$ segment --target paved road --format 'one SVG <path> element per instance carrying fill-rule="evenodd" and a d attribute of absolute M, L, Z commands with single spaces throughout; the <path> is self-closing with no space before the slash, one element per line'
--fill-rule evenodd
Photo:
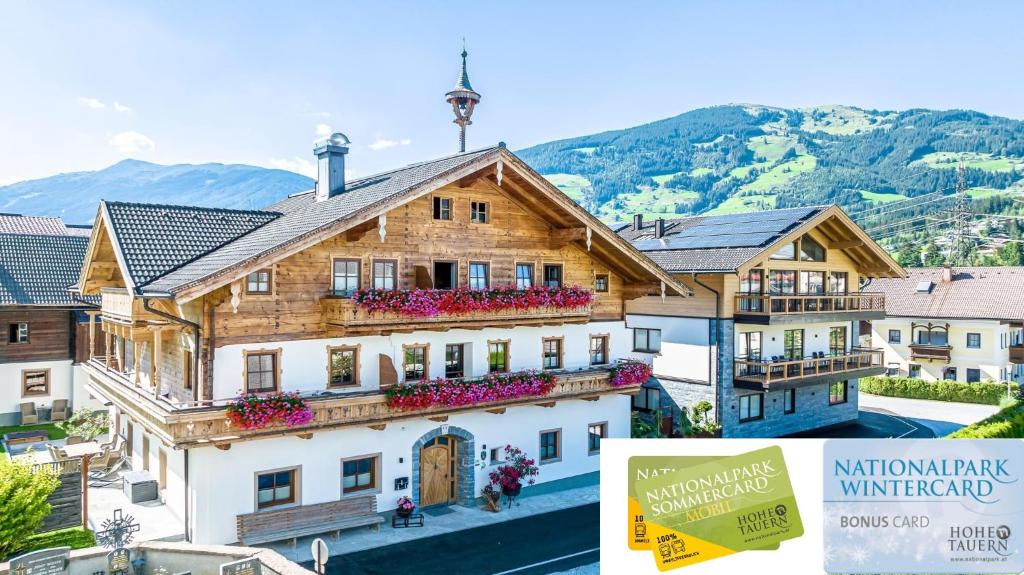
<path fill-rule="evenodd" d="M 419 575 L 544 575 L 550 573 L 570 571 L 578 567 L 597 563 L 599 556 L 599 512 L 597 503 L 495 524 L 334 557 L 328 561 L 327 575 L 360 575 L 412 573 Z"/>
<path fill-rule="evenodd" d="M 999 410 L 998 406 L 888 397 L 865 394 L 861 394 L 859 398 L 860 408 L 893 413 L 918 425 L 924 425 L 940 437 L 947 435 L 962 427 L 989 417 Z"/>
<path fill-rule="evenodd" d="M 857 423 L 823 431 L 811 431 L 793 435 L 793 437 L 832 438 L 935 438 L 935 434 L 930 428 L 916 421 L 902 417 L 894 413 L 872 408 L 866 409 L 862 407 L 859 411 Z"/>

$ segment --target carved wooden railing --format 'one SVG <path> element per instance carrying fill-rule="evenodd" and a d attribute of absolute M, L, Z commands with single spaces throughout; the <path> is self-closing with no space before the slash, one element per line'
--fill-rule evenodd
<path fill-rule="evenodd" d="M 951 361 L 951 355 L 952 347 L 948 345 L 936 345 L 911 343 L 909 346 L 912 360 L 926 360 L 930 361 L 934 360 L 947 362 Z"/>
<path fill-rule="evenodd" d="M 591 315 L 592 305 L 587 305 L 570 308 L 540 307 L 525 309 L 512 309 L 496 311 L 479 311 L 468 314 L 442 314 L 426 317 L 409 315 L 393 312 L 371 312 L 358 308 L 350 298 L 328 296 L 321 299 L 321 307 L 324 319 L 327 324 L 350 327 L 367 327 L 395 325 L 408 325 L 425 326 L 464 323 L 480 323 L 587 318 Z"/>
<path fill-rule="evenodd" d="M 125 379 L 105 371 L 100 362 L 94 361 L 87 364 L 92 383 L 102 394 L 152 431 L 176 446 L 227 445 L 234 441 L 275 435 L 311 433 L 318 430 L 352 426 L 365 426 L 383 430 L 390 422 L 419 418 L 434 418 L 440 421 L 452 414 L 483 410 L 498 413 L 518 405 L 552 405 L 555 401 L 572 399 L 595 400 L 605 394 L 634 394 L 640 386 L 611 386 L 609 369 L 555 373 L 556 386 L 548 395 L 454 407 L 441 406 L 409 411 L 389 407 L 385 392 L 322 393 L 304 398 L 313 413 L 313 421 L 300 427 L 292 428 L 278 426 L 249 430 L 232 427 L 226 416 L 226 406 L 230 399 L 196 404 L 173 404 L 132 385 Z"/>
<path fill-rule="evenodd" d="M 798 295 L 744 294 L 735 295 L 735 314 L 756 315 L 766 316 L 811 313 L 846 313 L 885 312 L 885 296 L 881 293 L 869 293 L 863 292 L 851 294 L 804 294 Z"/>
<path fill-rule="evenodd" d="M 101 288 L 101 307 L 103 318 L 124 322 L 131 322 L 133 319 L 133 299 L 126 289 L 122 288 Z"/>
<path fill-rule="evenodd" d="M 757 359 L 735 358 L 734 363 L 734 381 L 759 384 L 767 389 L 773 385 L 832 374 L 843 374 L 871 368 L 884 368 L 882 350 L 853 347 L 848 353 L 836 355 L 825 355 L 794 360 L 772 361 Z"/>

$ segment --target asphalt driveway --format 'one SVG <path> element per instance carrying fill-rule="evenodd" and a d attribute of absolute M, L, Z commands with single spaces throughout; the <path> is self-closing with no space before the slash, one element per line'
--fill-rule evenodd
<path fill-rule="evenodd" d="M 990 416 L 998 411 L 998 406 L 898 398 L 859 394 L 859 415 L 857 423 L 842 427 L 823 431 L 815 431 L 799 434 L 793 437 L 838 438 L 926 438 L 943 437 L 965 426 Z"/>

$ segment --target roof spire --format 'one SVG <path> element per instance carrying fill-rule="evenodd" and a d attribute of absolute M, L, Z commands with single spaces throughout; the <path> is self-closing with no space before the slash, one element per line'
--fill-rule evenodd
<path fill-rule="evenodd" d="M 454 123 L 460 127 L 460 152 L 465 152 L 465 138 L 466 126 L 471 124 L 471 117 L 476 104 L 480 101 L 481 95 L 472 88 L 468 75 L 467 64 L 468 53 L 465 47 L 465 38 L 463 38 L 463 48 L 461 53 L 462 61 L 461 73 L 453 90 L 446 94 L 446 101 L 451 104 L 455 115 Z"/>

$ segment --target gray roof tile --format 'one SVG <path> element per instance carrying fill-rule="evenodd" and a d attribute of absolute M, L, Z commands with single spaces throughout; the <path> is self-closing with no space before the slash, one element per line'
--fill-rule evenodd
<path fill-rule="evenodd" d="M 61 218 L 52 217 L 29 216 L 14 214 L 0 214 L 0 233 L 28 234 L 32 235 L 89 235 L 89 226 L 66 226 Z M 86 230 L 83 234 L 82 229 Z"/>
<path fill-rule="evenodd" d="M 882 278 L 873 280 L 864 290 L 884 293 L 886 297 L 886 313 L 890 316 L 931 318 L 1024 320 L 1024 267 L 968 267 L 954 269 L 953 282 L 942 282 L 943 268 L 907 268 L 908 278 Z M 931 282 L 931 289 L 926 293 L 918 293 L 917 288 L 921 282 Z"/>
<path fill-rule="evenodd" d="M 73 299 L 69 289 L 78 279 L 88 243 L 88 237 L 52 234 L 40 235 L 16 234 L 0 234 L 0 305 L 65 306 L 82 306 L 83 304 Z M 96 297 L 85 299 L 96 302 Z"/>

